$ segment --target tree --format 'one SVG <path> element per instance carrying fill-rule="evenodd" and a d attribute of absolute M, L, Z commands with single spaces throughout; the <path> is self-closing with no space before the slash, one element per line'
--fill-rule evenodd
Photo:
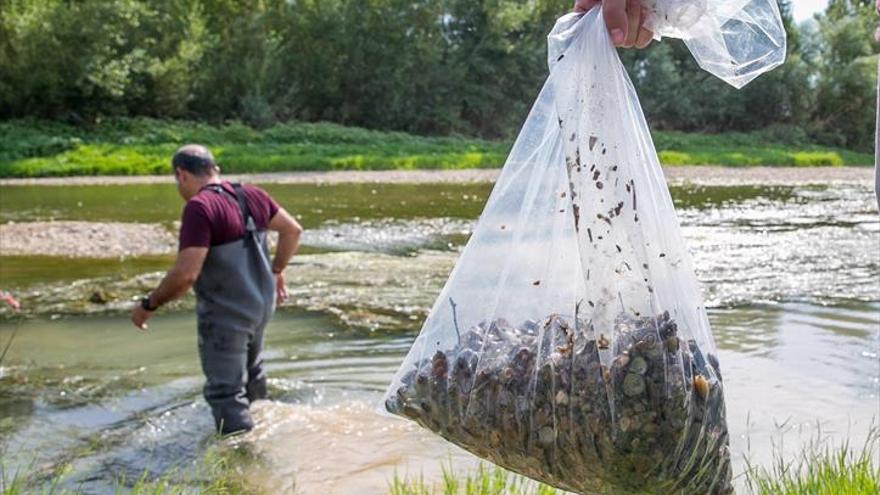
<path fill-rule="evenodd" d="M 815 132 L 822 140 L 843 146 L 866 150 L 873 146 L 874 111 L 878 56 L 880 49 L 873 41 L 873 33 L 875 25 L 871 2 L 862 0 L 832 0 L 825 14 L 819 18 L 819 32 L 822 38 L 819 61 L 819 81 L 817 87 L 817 104 L 812 118 Z"/>

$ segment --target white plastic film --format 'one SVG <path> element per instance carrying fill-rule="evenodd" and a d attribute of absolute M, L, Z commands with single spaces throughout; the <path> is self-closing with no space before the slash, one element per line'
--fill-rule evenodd
<path fill-rule="evenodd" d="M 786 56 L 786 35 L 776 0 L 648 0 L 645 4 L 649 14 L 645 25 L 655 33 L 655 38 L 670 37 L 682 39 L 702 68 L 737 88 L 741 88 L 760 75 L 782 64 Z"/>

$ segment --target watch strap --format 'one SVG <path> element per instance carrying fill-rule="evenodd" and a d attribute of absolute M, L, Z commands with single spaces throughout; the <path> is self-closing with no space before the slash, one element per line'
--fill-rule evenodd
<path fill-rule="evenodd" d="M 152 307 L 154 306 L 150 306 L 150 296 L 146 296 L 141 299 L 141 306 L 144 310 L 152 312 L 158 309 L 158 306 Z"/>

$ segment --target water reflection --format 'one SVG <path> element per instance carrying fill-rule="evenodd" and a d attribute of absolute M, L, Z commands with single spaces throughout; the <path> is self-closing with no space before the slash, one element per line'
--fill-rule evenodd
<path fill-rule="evenodd" d="M 468 220 L 447 218 L 429 218 L 405 221 L 397 219 L 367 220 L 359 222 L 343 222 L 330 221 L 316 229 L 306 231 L 303 236 L 302 244 L 324 250 L 347 251 L 378 252 L 401 255 L 414 254 L 420 249 L 453 249 L 465 242 L 470 234 L 473 222 Z"/>
<path fill-rule="evenodd" d="M 877 378 L 880 374 L 880 364 L 876 352 L 880 343 L 880 304 L 876 303 L 854 305 L 824 306 L 790 303 L 778 305 L 762 305 L 743 308 L 714 310 L 710 314 L 716 341 L 720 349 L 772 360 L 776 366 L 810 376 L 807 382 L 817 379 L 847 380 L 841 384 L 867 398 L 880 396 Z"/>

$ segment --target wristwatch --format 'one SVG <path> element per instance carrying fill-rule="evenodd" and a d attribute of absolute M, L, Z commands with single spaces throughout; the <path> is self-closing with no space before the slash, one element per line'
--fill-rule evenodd
<path fill-rule="evenodd" d="M 154 306 L 150 306 L 150 296 L 146 296 L 141 299 L 141 307 L 145 310 L 151 312 L 152 312 L 158 309 L 158 306 L 152 307 Z"/>

